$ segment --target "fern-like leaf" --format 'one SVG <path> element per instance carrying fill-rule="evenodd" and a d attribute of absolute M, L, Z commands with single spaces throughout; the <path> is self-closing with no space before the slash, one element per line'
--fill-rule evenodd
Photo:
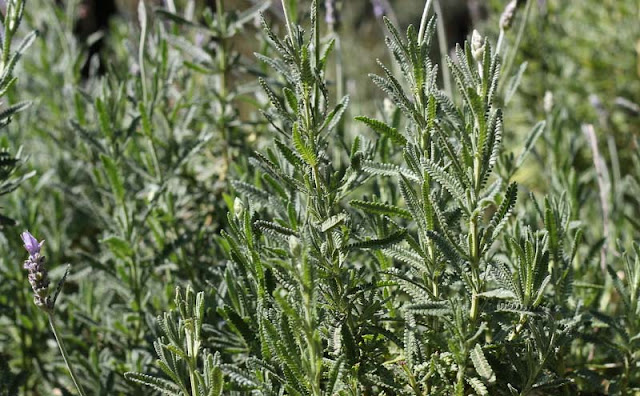
<path fill-rule="evenodd" d="M 486 381 L 490 383 L 495 382 L 496 378 L 495 374 L 493 370 L 487 360 L 480 344 L 476 344 L 474 348 L 470 351 L 470 357 L 475 368 L 477 373 Z"/>
<path fill-rule="evenodd" d="M 355 119 L 362 122 L 381 135 L 387 137 L 396 144 L 402 147 L 406 146 L 407 140 L 403 135 L 399 133 L 397 129 L 392 127 L 381 121 L 363 116 L 354 117 Z"/>
<path fill-rule="evenodd" d="M 134 372 L 126 372 L 124 375 L 127 380 L 148 386 L 160 392 L 165 395 L 174 396 L 183 396 L 184 392 L 175 384 L 165 379 L 160 378 L 145 374 Z"/>
<path fill-rule="evenodd" d="M 383 176 L 396 176 L 400 173 L 408 179 L 414 182 L 419 182 L 419 177 L 409 170 L 393 164 L 379 163 L 367 160 L 363 160 L 362 163 L 362 169 L 367 172 L 371 174 Z"/>
<path fill-rule="evenodd" d="M 351 206 L 352 206 L 362 210 L 366 212 L 366 213 L 380 215 L 393 217 L 394 216 L 410 219 L 412 214 L 408 211 L 397 206 L 381 202 L 377 202 L 357 200 L 353 200 L 350 202 Z"/>
<path fill-rule="evenodd" d="M 458 200 L 462 200 L 466 196 L 465 191 L 462 186 L 460 182 L 454 178 L 443 168 L 439 165 L 428 159 L 426 159 L 424 163 L 425 168 L 427 172 L 433 179 L 437 181 L 451 194 L 454 199 Z"/>
<path fill-rule="evenodd" d="M 388 236 L 384 238 L 376 239 L 372 239 L 364 241 L 351 243 L 345 246 L 345 250 L 373 249 L 380 249 L 401 242 L 404 238 L 406 234 L 406 230 L 401 230 L 395 232 Z"/>
<path fill-rule="evenodd" d="M 472 387 L 478 396 L 484 396 L 489 395 L 489 393 L 484 383 L 479 379 L 475 377 L 466 377 L 466 380 L 468 384 Z"/>

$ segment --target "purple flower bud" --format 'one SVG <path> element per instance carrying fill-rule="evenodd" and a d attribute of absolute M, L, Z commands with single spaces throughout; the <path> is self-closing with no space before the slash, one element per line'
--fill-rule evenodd
<path fill-rule="evenodd" d="M 34 257 L 35 255 L 40 253 L 41 248 L 45 241 L 38 242 L 36 238 L 28 231 L 26 231 L 21 234 L 22 241 L 23 239 L 25 249 L 29 252 L 30 256 Z"/>
<path fill-rule="evenodd" d="M 505 8 L 500 18 L 500 29 L 505 31 L 509 30 L 513 22 L 519 3 L 517 0 L 512 0 Z"/>
<path fill-rule="evenodd" d="M 385 6 L 381 0 L 371 0 L 371 2 L 373 6 L 373 11 L 376 18 L 383 16 L 386 12 Z"/>

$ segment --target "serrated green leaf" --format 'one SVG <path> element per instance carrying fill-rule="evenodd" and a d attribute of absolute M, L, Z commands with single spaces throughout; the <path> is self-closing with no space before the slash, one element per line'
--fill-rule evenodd
<path fill-rule="evenodd" d="M 113 159 L 107 155 L 101 154 L 100 157 L 106 173 L 113 193 L 118 203 L 123 204 L 125 192 L 124 185 L 121 174 L 115 163 Z"/>
<path fill-rule="evenodd" d="M 314 167 L 317 165 L 317 158 L 316 154 L 310 146 L 306 144 L 301 135 L 299 129 L 297 122 L 293 124 L 292 135 L 293 143 L 296 150 L 298 154 L 309 166 Z"/>
<path fill-rule="evenodd" d="M 373 162 L 375 161 L 364 160 L 362 163 L 362 169 L 367 172 L 375 175 L 384 176 L 396 176 L 400 173 L 408 179 L 414 182 L 420 182 L 419 177 L 409 170 L 393 164 L 381 163 Z"/>
<path fill-rule="evenodd" d="M 396 216 L 409 219 L 411 217 L 411 213 L 401 208 L 394 205 L 389 204 L 380 202 L 364 201 L 358 200 L 351 200 L 350 205 L 371 214 L 390 216 L 391 217 Z"/>
<path fill-rule="evenodd" d="M 165 379 L 160 378 L 140 373 L 132 372 L 126 372 L 124 375 L 127 380 L 151 387 L 165 395 L 176 396 L 181 396 L 184 394 L 179 387 L 173 383 Z"/>
<path fill-rule="evenodd" d="M 533 148 L 537 140 L 541 136 L 545 129 L 546 123 L 545 121 L 540 121 L 534 126 L 527 136 L 522 152 L 519 154 L 515 163 L 515 168 L 518 169 L 520 168 L 529 153 Z"/>
<path fill-rule="evenodd" d="M 353 243 L 349 244 L 345 247 L 345 250 L 374 249 L 381 249 L 400 242 L 405 238 L 406 232 L 405 230 L 401 230 L 393 233 L 385 238 L 373 239 Z"/>
<path fill-rule="evenodd" d="M 465 377 L 465 378 L 467 382 L 474 390 L 478 396 L 482 396 L 489 395 L 489 393 L 484 383 L 479 379 L 475 377 Z"/>
<path fill-rule="evenodd" d="M 505 105 L 507 105 L 511 100 L 513 96 L 516 92 L 520 84 L 523 75 L 529 63 L 525 61 L 520 66 L 516 74 L 510 78 L 506 88 L 505 97 Z"/>
<path fill-rule="evenodd" d="M 428 174 L 435 180 L 439 183 L 451 194 L 453 198 L 460 201 L 464 200 L 465 195 L 466 197 L 465 191 L 459 181 L 454 178 L 453 176 L 448 173 L 440 166 L 429 159 L 426 159 L 424 163 L 425 168 Z"/>
<path fill-rule="evenodd" d="M 324 221 L 321 225 L 320 223 L 320 229 L 322 232 L 326 232 L 330 230 L 340 224 L 344 222 L 348 217 L 346 213 L 339 213 L 339 214 L 332 216 Z"/>
<path fill-rule="evenodd" d="M 517 184 L 514 182 L 508 186 L 501 204 L 498 209 L 491 218 L 489 229 L 491 232 L 490 242 L 497 238 L 508 221 L 516 202 L 517 196 Z M 491 243 L 488 241 L 483 241 L 483 243 Z M 488 231 L 483 238 L 483 239 L 488 235 Z"/>
<path fill-rule="evenodd" d="M 392 141 L 398 145 L 403 147 L 407 144 L 407 139 L 403 135 L 399 133 L 397 129 L 392 127 L 381 121 L 363 116 L 359 116 L 354 119 L 361 122 L 362 122 L 381 135 L 388 137 Z"/>
<path fill-rule="evenodd" d="M 494 372 L 487 360 L 480 344 L 476 344 L 474 348 L 470 351 L 470 357 L 475 368 L 477 373 L 485 380 L 490 383 L 496 382 L 496 377 Z"/>

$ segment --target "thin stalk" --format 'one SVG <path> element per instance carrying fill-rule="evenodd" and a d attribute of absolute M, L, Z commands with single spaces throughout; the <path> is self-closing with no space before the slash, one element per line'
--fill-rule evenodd
<path fill-rule="evenodd" d="M 191 388 L 191 396 L 198 396 L 198 385 L 196 376 L 197 366 L 197 357 L 198 349 L 195 344 L 196 344 L 194 339 L 195 333 L 195 329 L 192 328 L 192 324 L 187 324 L 185 327 L 186 342 L 187 352 L 187 361 L 189 372 L 189 376 Z"/>
<path fill-rule="evenodd" d="M 342 46 L 340 36 L 336 30 L 333 34 L 335 41 L 335 59 L 336 99 L 335 103 L 339 103 L 345 94 L 344 91 L 344 82 L 343 61 Z M 336 128 L 336 136 L 339 142 L 340 142 L 347 148 L 344 144 L 344 129 L 345 117 L 340 119 L 340 120 Z M 337 166 L 342 166 L 343 159 L 339 154 L 334 160 Z"/>
<path fill-rule="evenodd" d="M 289 10 L 286 3 L 286 0 L 281 0 L 282 5 L 285 18 L 285 23 L 286 25 L 289 38 L 292 45 L 295 49 L 295 45 L 293 33 L 289 17 Z"/>
<path fill-rule="evenodd" d="M 144 321 L 144 314 L 142 308 L 141 288 L 142 284 L 139 273 L 138 262 L 132 255 L 131 260 L 131 265 L 133 281 L 133 287 L 134 297 L 136 305 L 136 309 L 138 316 L 138 320 L 136 328 L 135 338 L 136 342 L 140 340 L 140 337 L 142 332 L 142 328 Z"/>
<path fill-rule="evenodd" d="M 320 382 L 322 377 L 322 355 L 321 348 L 319 350 L 316 340 L 316 331 L 315 308 L 312 299 L 313 299 L 312 292 L 313 285 L 303 284 L 302 287 L 302 292 L 304 316 L 306 327 L 305 333 L 310 362 L 309 363 L 309 376 L 311 380 L 311 388 L 313 396 L 319 396 L 322 394 L 320 386 Z M 318 367 L 318 362 L 320 362 L 320 367 Z"/>
<path fill-rule="evenodd" d="M 523 314 L 520 314 L 520 318 L 517 325 L 507 338 L 508 341 L 513 341 L 523 328 L 527 321 L 527 317 Z"/>
<path fill-rule="evenodd" d="M 146 75 L 144 63 L 144 55 L 146 43 L 147 27 L 147 17 L 144 2 L 140 2 L 138 9 L 140 21 L 141 28 L 138 58 L 140 70 L 140 75 L 142 88 L 143 98 L 144 103 L 146 104 L 148 99 L 147 92 L 148 92 L 147 88 Z"/>
<path fill-rule="evenodd" d="M 435 0 L 434 5 L 434 10 L 437 16 L 436 23 L 438 34 L 438 41 L 440 52 L 444 89 L 448 97 L 452 98 L 452 91 L 451 76 L 448 63 L 446 59 L 448 55 L 448 47 L 443 15 L 439 0 Z"/>
<path fill-rule="evenodd" d="M 59 334 L 56 326 L 54 317 L 52 313 L 48 312 L 47 315 L 48 315 L 49 323 L 61 353 L 64 361 L 67 367 L 73 382 L 80 395 L 85 396 L 87 395 L 79 382 L 75 372 L 71 364 L 70 363 L 68 355 L 62 339 Z"/>
<path fill-rule="evenodd" d="M 217 8 L 218 26 L 223 32 L 219 48 L 219 83 L 220 113 L 220 117 L 218 121 L 218 126 L 224 139 L 226 147 L 224 154 L 225 171 L 222 175 L 223 178 L 229 170 L 231 163 L 230 146 L 231 148 L 231 132 L 226 123 L 226 112 L 228 104 L 227 93 L 227 79 L 228 67 L 227 44 L 226 36 L 227 30 L 224 15 L 224 0 L 216 0 Z"/>
<path fill-rule="evenodd" d="M 609 172 L 604 161 L 601 156 L 599 150 L 598 143 L 595 131 L 592 124 L 587 124 L 583 126 L 583 131 L 590 143 L 593 154 L 594 167 L 596 171 L 596 178 L 598 183 L 602 217 L 603 236 L 607 238 L 607 243 L 603 244 L 601 251 L 600 263 L 603 274 L 606 274 L 606 262 L 608 246 L 611 238 L 610 233 L 610 214 L 611 212 L 609 203 L 611 188 L 609 181 Z"/>
<path fill-rule="evenodd" d="M 419 30 L 418 37 L 418 42 L 420 45 L 424 41 L 424 37 L 427 23 L 429 10 L 431 6 L 432 0 L 427 0 L 424 7 Z"/>
<path fill-rule="evenodd" d="M 628 389 L 630 374 L 630 359 L 629 354 L 626 354 L 624 358 L 624 369 L 623 373 L 622 378 L 621 394 L 625 396 L 628 394 Z"/>
<path fill-rule="evenodd" d="M 139 2 L 138 15 L 141 29 L 139 45 L 138 58 L 142 91 L 142 106 L 144 111 L 148 111 L 147 117 L 151 120 L 153 113 L 153 105 L 149 109 L 148 91 L 144 58 L 145 58 L 145 53 L 148 23 L 145 5 L 144 2 Z M 155 169 L 156 176 L 161 177 L 162 172 L 160 170 L 157 153 L 157 151 L 153 138 L 150 134 L 148 137 L 150 146 L 152 153 L 152 157 Z"/>
<path fill-rule="evenodd" d="M 409 385 L 410 387 L 414 392 L 416 396 L 420 396 L 424 393 L 422 393 L 413 373 L 409 369 L 405 363 L 401 367 L 408 377 L 409 379 Z"/>
<path fill-rule="evenodd" d="M 197 361 L 196 356 L 192 356 L 192 360 L 189 364 L 189 374 L 191 386 L 191 395 L 194 396 L 198 396 L 199 394 L 198 389 L 198 385 L 196 377 L 196 370 L 195 365 L 196 367 Z M 191 343 L 191 341 L 189 341 L 189 346 Z"/>
<path fill-rule="evenodd" d="M 10 48 L 12 37 L 12 35 L 10 27 L 11 21 L 13 18 L 13 2 L 9 1 L 6 5 L 6 9 L 4 23 L 5 30 L 4 33 L 4 38 L 2 58 L 2 68 L 0 72 L 5 70 L 4 69 L 7 65 L 9 59 L 10 53 Z"/>
<path fill-rule="evenodd" d="M 520 25 L 514 46 L 510 50 L 508 59 L 499 81 L 499 87 L 503 87 L 505 79 L 509 78 L 510 72 L 512 68 L 516 58 L 518 49 L 521 43 L 525 28 L 527 24 L 530 14 L 531 10 L 532 0 L 527 0 L 525 7 L 524 15 Z"/>
<path fill-rule="evenodd" d="M 195 373 L 193 369 L 190 368 L 190 380 L 191 384 L 192 396 L 198 396 L 198 392 Z"/>
<path fill-rule="evenodd" d="M 316 8 L 314 12 L 316 16 L 313 28 L 314 32 L 314 46 L 315 66 L 317 70 L 319 68 L 320 56 L 320 38 L 319 17 L 317 11 L 317 3 L 314 3 Z M 320 93 L 318 84 L 314 84 L 314 110 L 313 114 L 314 128 L 314 136 L 316 133 L 315 129 L 317 121 L 320 113 L 319 106 Z"/>
<path fill-rule="evenodd" d="M 470 318 L 474 324 L 477 319 L 479 310 L 479 306 L 478 302 L 479 298 L 478 294 L 482 292 L 478 273 L 480 260 L 479 254 L 477 217 L 472 217 L 470 221 L 470 227 L 469 231 L 471 235 L 470 248 L 471 267 L 473 288 L 470 312 Z"/>
<path fill-rule="evenodd" d="M 343 66 L 342 47 L 341 43 L 340 36 L 336 30 L 333 30 L 332 33 L 333 38 L 335 41 L 335 56 L 336 90 L 336 103 L 339 103 L 344 95 L 344 77 Z"/>
<path fill-rule="evenodd" d="M 27 345 L 27 328 L 24 326 L 19 326 L 20 332 L 20 345 L 22 362 L 22 366 L 25 371 L 29 371 L 31 368 L 31 362 L 28 358 Z M 21 301 L 26 301 L 29 297 L 25 292 L 25 288 L 19 288 L 20 297 Z M 27 278 L 26 272 L 20 271 L 21 280 L 20 284 L 24 284 L 26 282 Z M 28 385 L 26 380 L 23 385 L 24 394 L 27 394 Z M 22 312 L 22 308 L 20 308 L 18 312 L 21 314 L 26 314 Z M 20 307 L 23 307 L 22 304 Z"/>
<path fill-rule="evenodd" d="M 504 40 L 504 37 L 505 33 L 504 29 L 500 29 L 500 31 L 496 47 L 496 54 L 499 55 L 501 51 Z"/>

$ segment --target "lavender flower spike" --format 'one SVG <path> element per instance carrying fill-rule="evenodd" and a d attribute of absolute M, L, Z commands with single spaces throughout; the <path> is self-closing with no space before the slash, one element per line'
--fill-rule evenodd
<path fill-rule="evenodd" d="M 36 238 L 28 231 L 26 231 L 21 234 L 22 241 L 23 239 L 25 249 L 29 252 L 30 256 L 35 257 L 35 255 L 40 253 L 41 248 L 45 241 L 38 242 Z"/>
<path fill-rule="evenodd" d="M 26 230 L 21 235 L 25 249 L 29 252 L 29 257 L 24 263 L 24 267 L 28 272 L 28 278 L 34 292 L 34 303 L 40 308 L 47 311 L 53 310 L 54 301 L 49 296 L 49 282 L 48 271 L 45 266 L 45 257 L 39 254 L 44 241 L 38 242 L 36 238 Z"/>

